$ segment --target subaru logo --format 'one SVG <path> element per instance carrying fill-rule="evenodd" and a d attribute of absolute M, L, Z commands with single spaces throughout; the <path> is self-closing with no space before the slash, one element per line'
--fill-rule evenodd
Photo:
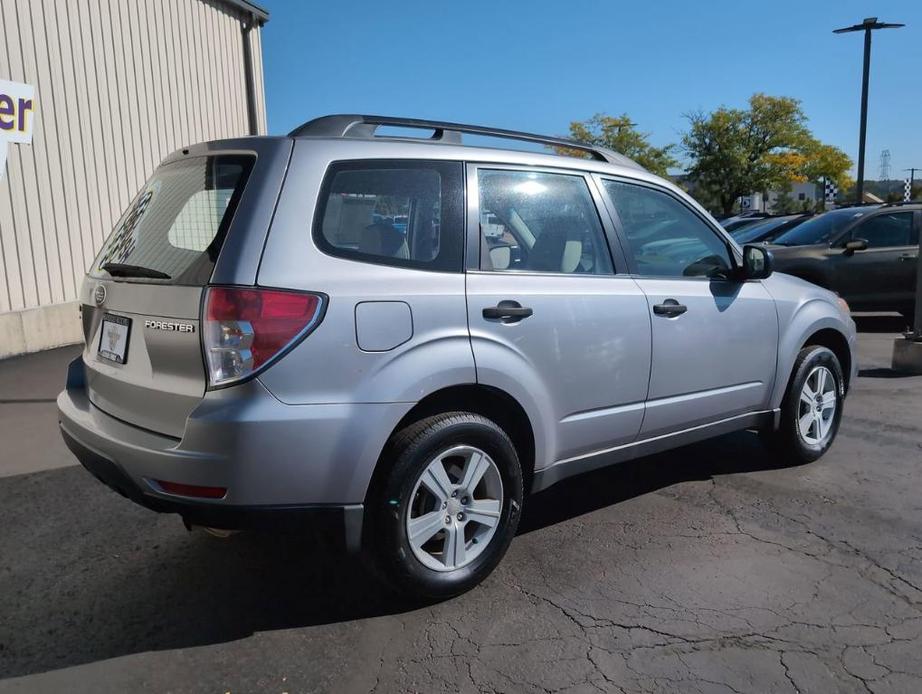
<path fill-rule="evenodd" d="M 105 286 L 99 283 L 95 288 L 93 294 L 93 298 L 97 306 L 101 305 L 106 301 L 107 291 Z"/>

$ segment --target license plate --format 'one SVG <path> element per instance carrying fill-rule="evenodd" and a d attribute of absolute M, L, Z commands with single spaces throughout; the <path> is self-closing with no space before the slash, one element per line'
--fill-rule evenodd
<path fill-rule="evenodd" d="M 131 318 L 109 314 L 104 314 L 100 332 L 100 341 L 98 347 L 98 357 L 123 365 L 127 359 L 127 352 L 130 332 Z"/>

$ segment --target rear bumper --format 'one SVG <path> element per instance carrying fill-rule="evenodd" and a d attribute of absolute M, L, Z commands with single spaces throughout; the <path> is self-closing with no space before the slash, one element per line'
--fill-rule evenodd
<path fill-rule="evenodd" d="M 66 444 L 84 466 L 110 488 L 154 511 L 180 513 L 189 523 L 224 528 L 299 526 L 321 527 L 342 532 L 348 547 L 356 548 L 360 539 L 364 497 L 382 446 L 411 404 L 313 405 L 293 406 L 280 403 L 256 379 L 236 387 L 209 392 L 188 418 L 182 440 L 143 430 L 108 415 L 89 401 L 81 357 L 69 366 L 67 387 L 57 398 L 60 428 Z M 222 499 L 199 499 L 164 493 L 154 480 L 228 489 Z"/>
<path fill-rule="evenodd" d="M 179 514 L 187 524 L 226 529 L 250 529 L 316 532 L 340 540 L 349 551 L 356 551 L 360 548 L 363 519 L 363 505 L 261 506 L 242 506 L 206 503 L 175 497 L 157 496 L 139 487 L 118 464 L 84 445 L 62 427 L 63 440 L 85 468 L 108 487 L 138 504 L 156 512 Z"/>

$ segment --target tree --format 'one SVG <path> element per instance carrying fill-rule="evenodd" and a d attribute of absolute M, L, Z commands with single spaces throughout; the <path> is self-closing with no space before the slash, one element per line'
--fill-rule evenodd
<path fill-rule="evenodd" d="M 632 159 L 649 171 L 664 177 L 668 175 L 667 168 L 678 166 L 678 161 L 672 157 L 671 152 L 675 149 L 675 145 L 669 144 L 663 147 L 656 147 L 649 143 L 649 133 L 639 132 L 626 113 L 616 118 L 605 114 L 597 114 L 587 120 L 570 122 L 570 138 L 589 144 L 613 150 Z M 582 151 L 563 148 L 554 148 L 559 154 L 582 157 L 587 156 Z"/>
<path fill-rule="evenodd" d="M 731 212 L 736 199 L 741 196 L 787 186 L 793 182 L 815 181 L 824 176 L 837 180 L 841 188 L 851 162 L 845 153 L 832 146 L 822 144 L 810 133 L 799 101 L 792 98 L 755 94 L 750 99 L 748 109 L 722 107 L 709 114 L 700 112 L 688 114 L 690 129 L 683 137 L 682 146 L 691 163 L 688 174 L 698 187 L 719 199 L 724 214 Z"/>
<path fill-rule="evenodd" d="M 772 212 L 776 214 L 792 214 L 797 208 L 797 201 L 790 195 L 788 190 L 782 190 L 777 196 L 772 205 Z"/>

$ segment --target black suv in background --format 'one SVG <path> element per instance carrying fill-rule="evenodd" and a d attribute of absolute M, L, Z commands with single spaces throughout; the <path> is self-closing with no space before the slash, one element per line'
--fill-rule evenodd
<path fill-rule="evenodd" d="M 922 211 L 922 202 L 889 205 L 861 206 L 842 208 L 824 213 L 808 220 L 775 239 L 771 247 L 777 271 L 797 276 L 839 293 L 855 311 L 898 311 L 909 317 L 913 316 Z"/>

